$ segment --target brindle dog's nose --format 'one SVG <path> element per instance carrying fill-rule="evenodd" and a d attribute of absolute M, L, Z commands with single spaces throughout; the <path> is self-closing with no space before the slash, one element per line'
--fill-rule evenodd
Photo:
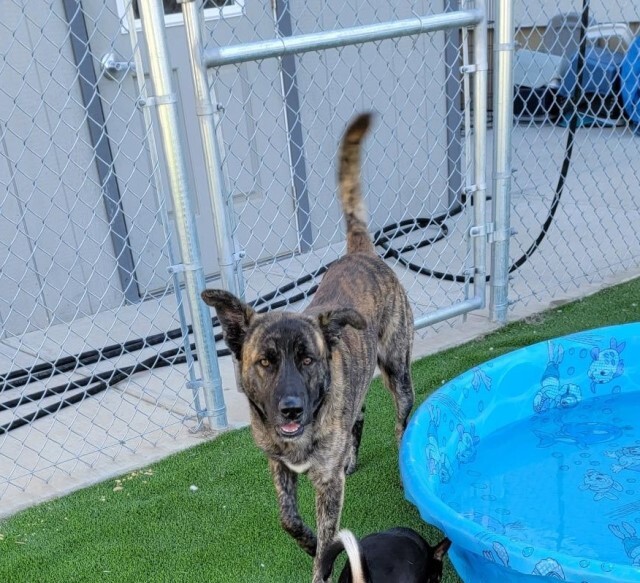
<path fill-rule="evenodd" d="M 279 409 L 284 418 L 291 421 L 297 421 L 302 417 L 303 411 L 303 405 L 302 398 L 297 396 L 284 396 L 279 402 Z"/>

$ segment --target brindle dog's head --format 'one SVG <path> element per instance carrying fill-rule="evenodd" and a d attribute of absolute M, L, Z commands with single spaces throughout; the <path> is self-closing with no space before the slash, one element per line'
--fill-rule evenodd
<path fill-rule="evenodd" d="M 315 316 L 285 312 L 259 313 L 227 291 L 208 289 L 201 293 L 205 303 L 215 308 L 223 330 L 224 338 L 238 365 L 241 385 L 255 414 L 262 422 L 266 430 L 274 433 L 281 440 L 292 441 L 300 437 L 315 418 L 331 383 L 330 361 L 333 348 L 339 340 L 344 327 L 348 325 L 363 330 L 366 324 L 362 316 L 355 310 L 348 308 L 335 309 Z"/>

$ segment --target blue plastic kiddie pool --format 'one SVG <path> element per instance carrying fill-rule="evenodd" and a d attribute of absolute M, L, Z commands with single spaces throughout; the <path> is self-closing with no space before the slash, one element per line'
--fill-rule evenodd
<path fill-rule="evenodd" d="M 587 331 L 526 347 L 482 364 L 447 383 L 424 402 L 412 417 L 402 442 L 400 457 L 401 473 L 407 498 L 418 507 L 423 519 L 443 530 L 453 542 L 449 558 L 465 583 L 500 583 L 538 581 L 540 576 L 578 583 L 640 582 L 640 324 L 636 323 Z"/>

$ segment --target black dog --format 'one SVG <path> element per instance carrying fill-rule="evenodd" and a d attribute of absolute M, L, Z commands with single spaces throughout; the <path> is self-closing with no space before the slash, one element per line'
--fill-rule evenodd
<path fill-rule="evenodd" d="M 359 543 L 349 530 L 341 530 L 337 538 L 328 548 L 321 561 L 321 569 L 324 579 L 329 579 L 336 559 L 343 549 L 347 552 L 348 560 L 340 576 L 338 583 L 439 583 L 442 577 L 443 559 L 451 544 L 450 540 L 446 538 L 433 548 L 414 530 L 407 528 L 394 528 L 387 531 L 368 535 Z"/>

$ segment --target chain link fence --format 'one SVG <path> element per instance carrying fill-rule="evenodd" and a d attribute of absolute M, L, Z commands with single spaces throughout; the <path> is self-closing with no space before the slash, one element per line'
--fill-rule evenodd
<path fill-rule="evenodd" d="M 640 264 L 640 240 L 637 229 L 640 207 L 637 195 L 639 181 L 640 139 L 638 128 L 640 107 L 638 45 L 637 37 L 640 9 L 637 3 L 599 1 L 524 2 L 517 0 L 513 3 L 516 47 L 514 58 L 514 124 L 512 136 L 512 163 L 513 169 L 511 219 L 517 233 L 510 241 L 512 264 L 544 235 L 536 251 L 525 265 L 513 272 L 509 293 L 513 315 L 525 314 L 532 308 L 581 296 L 602 286 L 637 275 Z M 588 9 L 583 59 L 580 55 L 580 30 L 585 4 Z M 571 112 L 576 109 L 575 137 L 571 127 Z"/>
<path fill-rule="evenodd" d="M 482 137 L 483 115 L 493 111 L 478 94 L 484 68 L 476 30 L 458 27 L 341 47 L 212 65 L 207 72 L 207 100 L 201 98 L 193 68 L 187 5 L 164 1 L 164 36 L 171 60 L 169 92 L 161 92 L 151 64 L 157 55 L 145 42 L 149 0 L 57 0 L 46 5 L 8 0 L 0 30 L 0 283 L 0 499 L 6 512 L 75 485 L 137 466 L 209 436 L 201 427 L 217 411 L 199 376 L 198 318 L 193 318 L 194 272 L 210 287 L 229 286 L 262 309 L 303 308 L 327 264 L 339 257 L 344 248 L 342 219 L 336 197 L 336 151 L 344 126 L 357 111 L 374 110 L 378 115 L 363 158 L 364 189 L 377 249 L 398 272 L 411 299 L 422 339 L 464 329 L 464 312 L 483 306 L 486 245 L 492 240 L 491 205 L 495 203 L 491 180 L 486 182 L 489 208 L 484 209 L 484 166 L 490 167 L 493 131 Z M 638 237 L 632 227 L 638 216 L 636 112 L 624 108 L 620 78 L 612 76 L 610 93 L 584 92 L 580 99 L 581 117 L 562 193 L 554 197 L 565 154 L 568 108 L 576 83 L 564 80 L 576 49 L 576 19 L 564 19 L 573 29 L 549 26 L 557 12 L 580 12 L 578 3 L 516 2 L 512 147 L 511 262 L 528 255 L 509 280 L 510 317 L 518 317 L 628 275 L 639 267 Z M 204 55 L 215 61 L 223 48 L 431 16 L 471 7 L 454 1 L 377 3 L 208 0 L 198 6 Z M 186 204 L 194 217 L 193 262 L 184 257 L 183 209 L 174 198 L 176 158 L 164 145 L 162 112 L 174 107 Z M 622 3 L 614 11 L 602 0 L 591 4 L 593 26 L 622 21 L 635 34 L 638 9 Z M 246 409 L 235 389 L 228 356 L 220 359 L 230 425 L 246 422 Z M 590 50 L 615 51 L 616 37 L 591 28 Z M 209 114 L 217 161 L 203 146 Z M 594 123 L 584 96 L 593 94 L 599 112 Z M 489 325 L 489 312 L 483 308 L 469 317 Z M 494 18 L 496 6 L 490 1 L 487 15 Z M 546 235 L 531 251 L 540 231 Z"/>

